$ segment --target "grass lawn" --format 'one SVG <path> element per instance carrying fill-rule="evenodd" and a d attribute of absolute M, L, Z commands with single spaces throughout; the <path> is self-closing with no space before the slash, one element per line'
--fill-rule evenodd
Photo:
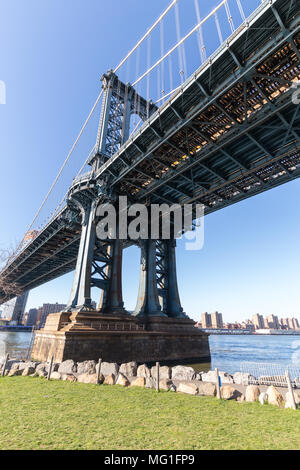
<path fill-rule="evenodd" d="M 300 411 L 287 410 L 268 405 L 262 406 L 258 403 L 240 403 L 233 401 L 222 401 L 209 397 L 197 397 L 171 392 L 157 392 L 149 389 L 131 388 L 126 389 L 120 386 L 95 385 L 55 381 L 29 377 L 0 377 L 0 449 L 124 449 L 175 450 L 214 449 L 300 449 Z"/>

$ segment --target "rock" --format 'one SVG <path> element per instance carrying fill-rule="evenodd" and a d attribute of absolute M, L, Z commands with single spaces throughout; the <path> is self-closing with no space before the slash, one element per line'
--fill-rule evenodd
<path fill-rule="evenodd" d="M 166 366 L 160 366 L 159 369 L 159 378 L 162 379 L 170 379 L 171 377 L 171 371 L 170 367 Z M 156 366 L 153 366 L 151 369 L 151 375 L 155 380 L 156 378 Z"/>
<path fill-rule="evenodd" d="M 119 372 L 123 374 L 127 377 L 132 377 L 137 375 L 137 363 L 133 361 L 132 362 L 121 364 L 119 371 Z"/>
<path fill-rule="evenodd" d="M 247 402 L 254 402 L 258 400 L 260 393 L 259 387 L 256 385 L 249 385 L 246 387 L 246 391 L 245 396 Z"/>
<path fill-rule="evenodd" d="M 59 380 L 61 379 L 61 373 L 60 373 L 56 371 L 55 371 L 51 373 L 50 378 L 50 379 Z"/>
<path fill-rule="evenodd" d="M 216 383 L 216 375 L 215 371 L 209 371 L 206 373 L 202 373 L 201 375 L 201 379 L 203 382 L 207 382 Z"/>
<path fill-rule="evenodd" d="M 23 375 L 22 374 L 22 370 L 20 370 L 17 368 L 11 368 L 7 375 L 10 377 L 17 376 Z"/>
<path fill-rule="evenodd" d="M 58 372 L 62 374 L 72 374 L 77 372 L 77 367 L 74 361 L 72 360 L 66 360 L 61 363 L 58 368 Z"/>
<path fill-rule="evenodd" d="M 268 403 L 279 407 L 283 407 L 284 405 L 284 400 L 282 396 L 274 386 L 269 386 L 266 392 L 268 397 Z"/>
<path fill-rule="evenodd" d="M 117 376 L 119 371 L 119 367 L 117 363 L 113 363 L 103 362 L 101 364 L 101 373 L 106 377 L 113 374 L 115 377 Z M 97 371 L 98 369 L 98 365 L 97 363 L 96 370 Z"/>
<path fill-rule="evenodd" d="M 137 369 L 137 377 L 151 378 L 151 373 L 149 368 L 144 364 L 142 365 L 140 365 Z"/>
<path fill-rule="evenodd" d="M 46 377 L 48 373 L 47 373 L 45 369 L 40 369 L 37 371 L 36 369 L 35 373 L 40 377 Z"/>
<path fill-rule="evenodd" d="M 221 380 L 221 384 L 232 384 L 234 383 L 233 376 L 229 374 L 226 372 L 219 372 L 219 375 Z"/>
<path fill-rule="evenodd" d="M 44 363 L 40 363 L 36 368 L 36 372 L 39 372 L 40 370 L 45 371 L 46 369 L 46 365 L 48 364 Z"/>
<path fill-rule="evenodd" d="M 164 390 L 169 391 L 170 389 L 173 384 L 171 380 L 169 379 L 161 379 L 159 383 L 159 386 L 161 390 Z"/>
<path fill-rule="evenodd" d="M 147 380 L 143 377 L 138 377 L 132 381 L 130 385 L 130 386 L 145 387 L 146 381 Z"/>
<path fill-rule="evenodd" d="M 244 394 L 242 394 L 236 398 L 236 401 L 240 403 L 244 402 L 245 401 L 245 397 Z"/>
<path fill-rule="evenodd" d="M 221 394 L 221 398 L 226 400 L 235 399 L 242 395 L 239 391 L 230 385 L 223 385 L 220 390 Z"/>
<path fill-rule="evenodd" d="M 297 407 L 300 403 L 300 392 L 296 390 L 293 390 L 294 401 Z M 287 392 L 285 396 L 286 405 L 288 404 L 292 405 L 292 398 L 290 392 Z M 286 408 L 288 407 L 290 406 L 286 406 Z"/>
<path fill-rule="evenodd" d="M 176 386 L 172 383 L 172 384 L 169 389 L 169 391 L 176 392 L 177 390 Z"/>
<path fill-rule="evenodd" d="M 248 385 L 249 381 L 252 380 L 256 380 L 255 377 L 254 377 L 248 373 L 246 373 L 236 372 L 233 376 L 233 383 L 239 385 Z"/>
<path fill-rule="evenodd" d="M 202 382 L 198 384 L 198 387 L 199 395 L 208 396 L 215 396 L 216 394 L 216 385 L 212 383 L 206 382 L 208 383 Z"/>
<path fill-rule="evenodd" d="M 156 383 L 155 379 L 151 377 L 147 377 L 145 380 L 145 386 L 146 388 L 150 388 L 152 389 L 156 388 Z"/>
<path fill-rule="evenodd" d="M 62 376 L 62 380 L 66 381 L 75 382 L 77 381 L 77 379 L 75 375 L 71 374 L 63 374 Z"/>
<path fill-rule="evenodd" d="M 88 384 L 97 384 L 97 375 L 96 373 L 94 374 L 85 373 L 83 374 L 78 375 L 77 380 L 78 382 Z M 102 375 L 100 372 L 99 383 L 103 383 L 104 379 L 103 373 Z"/>
<path fill-rule="evenodd" d="M 188 367 L 179 365 L 179 366 L 172 367 L 172 373 L 171 377 L 173 381 L 174 379 L 184 381 L 184 380 L 189 381 L 193 380 L 195 378 L 196 374 L 196 373 L 192 367 Z"/>
<path fill-rule="evenodd" d="M 263 405 L 268 401 L 268 397 L 266 393 L 264 392 L 260 393 L 260 394 L 258 398 L 258 402 L 259 401 L 261 405 Z"/>
<path fill-rule="evenodd" d="M 33 367 L 26 367 L 22 372 L 22 376 L 26 376 L 31 375 L 35 373 L 35 368 Z"/>
<path fill-rule="evenodd" d="M 9 371 L 12 367 L 13 365 L 17 363 L 18 365 L 19 361 L 18 360 L 12 359 L 10 360 L 8 360 L 6 366 L 6 371 Z M 5 358 L 2 358 L 3 362 L 2 364 L 1 362 L 1 370 L 2 370 L 4 366 Z"/>
<path fill-rule="evenodd" d="M 198 388 L 196 384 L 189 382 L 180 382 L 177 388 L 177 392 L 181 392 L 187 394 L 193 395 L 197 395 L 198 393 Z"/>
<path fill-rule="evenodd" d="M 120 372 L 119 371 L 118 379 L 117 377 L 116 385 L 120 385 L 125 387 L 130 385 L 130 383 L 125 375 Z"/>
<path fill-rule="evenodd" d="M 104 382 L 104 384 L 109 385 L 114 385 L 115 383 L 115 375 L 113 374 L 109 374 L 111 375 L 106 376 Z"/>
<path fill-rule="evenodd" d="M 77 372 L 79 375 L 87 373 L 88 374 L 95 374 L 96 372 L 96 362 L 92 360 L 86 360 L 88 361 L 80 362 L 77 365 Z"/>

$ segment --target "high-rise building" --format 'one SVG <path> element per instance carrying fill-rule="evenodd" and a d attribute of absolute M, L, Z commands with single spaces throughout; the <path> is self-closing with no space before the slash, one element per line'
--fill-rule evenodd
<path fill-rule="evenodd" d="M 26 326 L 35 326 L 37 321 L 38 310 L 35 308 L 33 308 L 29 310 L 27 319 L 26 324 Z"/>
<path fill-rule="evenodd" d="M 297 319 L 295 318 L 291 319 L 293 320 L 294 328 L 296 330 L 300 329 L 299 323 Z"/>
<path fill-rule="evenodd" d="M 9 323 L 17 325 L 22 323 L 22 321 L 25 310 L 28 297 L 29 291 L 27 291 L 23 293 L 23 294 L 8 301 L 4 304 L 2 306 L 3 310 L 2 317 L 11 321 Z"/>
<path fill-rule="evenodd" d="M 201 320 L 202 328 L 211 328 L 212 325 L 211 320 L 211 315 L 206 312 L 201 315 Z"/>
<path fill-rule="evenodd" d="M 257 329 L 264 329 L 264 320 L 263 316 L 259 314 L 256 314 L 252 316 L 252 322 L 256 330 Z"/>
<path fill-rule="evenodd" d="M 62 304 L 54 303 L 56 304 L 51 304 L 45 303 L 47 304 L 43 304 L 43 306 L 41 309 L 41 313 L 39 323 L 39 328 L 43 328 L 45 326 L 46 320 L 48 315 L 53 313 L 57 313 L 65 309 L 66 305 L 67 304 Z"/>
<path fill-rule="evenodd" d="M 272 314 L 267 317 L 268 327 L 268 328 L 273 329 L 279 329 L 279 324 L 278 317 Z"/>
<path fill-rule="evenodd" d="M 212 313 L 211 316 L 211 320 L 212 328 L 223 328 L 223 321 L 222 314 L 216 311 L 217 312 Z"/>

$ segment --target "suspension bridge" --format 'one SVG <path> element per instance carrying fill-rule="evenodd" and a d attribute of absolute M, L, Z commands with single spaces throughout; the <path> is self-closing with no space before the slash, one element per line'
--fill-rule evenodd
<path fill-rule="evenodd" d="M 185 35 L 181 35 L 179 0 L 174 0 L 116 68 L 102 75 L 102 90 L 48 193 L 26 233 L 31 233 L 39 216 L 97 106 L 101 103 L 100 121 L 95 145 L 50 220 L 29 241 L 24 239 L 1 273 L 0 278 L 13 287 L 8 291 L 0 286 L 0 301 L 5 300 L 75 270 L 73 286 L 66 311 L 49 318 L 43 331 L 37 333 L 34 348 L 35 357 L 45 359 L 54 354 L 58 360 L 68 357 L 81 358 L 89 351 L 101 357 L 119 360 L 120 332 L 132 333 L 130 348 L 123 342 L 122 360 L 138 358 L 144 360 L 205 358 L 209 356 L 207 337 L 195 329 L 181 307 L 177 284 L 174 240 L 98 240 L 95 235 L 96 211 L 98 201 L 114 202 L 117 195 L 126 195 L 131 204 L 202 204 L 206 215 L 300 177 L 299 137 L 300 125 L 299 105 L 295 92 L 300 76 L 300 7 L 295 0 L 280 0 L 253 2 L 257 8 L 247 17 L 241 0 L 222 0 L 205 18 L 200 16 L 199 3 L 195 0 L 195 24 Z M 132 242 L 141 247 L 141 277 L 136 310 L 133 315 L 127 315 L 122 298 L 122 250 Z M 164 24 L 174 12 L 176 42 L 167 50 Z M 101 289 L 102 295 L 97 312 L 91 309 L 91 290 L 94 286 Z M 209 53 L 206 37 L 207 31 L 214 32 L 220 45 Z M 135 77 L 130 83 L 122 71 L 136 57 Z M 158 33 L 159 57 L 151 55 L 151 37 Z M 188 59 L 192 54 L 194 70 L 188 71 Z M 105 331 L 111 342 L 103 341 Z M 198 47 L 198 60 L 194 52 Z"/>

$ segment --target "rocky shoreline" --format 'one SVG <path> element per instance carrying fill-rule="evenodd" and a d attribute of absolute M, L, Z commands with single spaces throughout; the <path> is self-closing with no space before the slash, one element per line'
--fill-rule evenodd
<path fill-rule="evenodd" d="M 293 400 L 290 391 L 283 387 L 280 392 L 272 383 L 275 377 L 261 377 L 258 381 L 260 385 L 247 385 L 250 380 L 258 380 L 249 374 L 238 372 L 232 375 L 219 371 L 220 386 L 218 388 L 216 372 L 212 371 L 198 373 L 191 367 L 179 365 L 174 367 L 160 366 L 158 372 L 156 365 L 150 368 L 145 364 L 139 365 L 135 362 L 120 364 L 115 363 L 101 362 L 99 371 L 99 364 L 92 360 L 77 363 L 72 360 L 67 360 L 61 363 L 53 363 L 49 378 L 53 380 L 60 380 L 91 384 L 119 385 L 126 387 L 138 386 L 139 387 L 159 389 L 168 391 L 185 393 L 191 395 L 219 397 L 226 400 L 235 400 L 239 402 L 253 402 L 258 401 L 262 404 L 267 403 L 283 408 L 293 408 Z M 3 357 L 0 361 L 0 375 L 3 375 L 3 368 L 5 364 L 5 375 L 10 377 L 19 376 L 48 377 L 50 364 L 46 362 L 22 361 L 15 359 L 9 359 L 6 364 Z M 293 390 L 294 401 L 297 407 L 300 405 L 300 390 Z M 159 373 L 159 382 L 156 381 Z"/>

